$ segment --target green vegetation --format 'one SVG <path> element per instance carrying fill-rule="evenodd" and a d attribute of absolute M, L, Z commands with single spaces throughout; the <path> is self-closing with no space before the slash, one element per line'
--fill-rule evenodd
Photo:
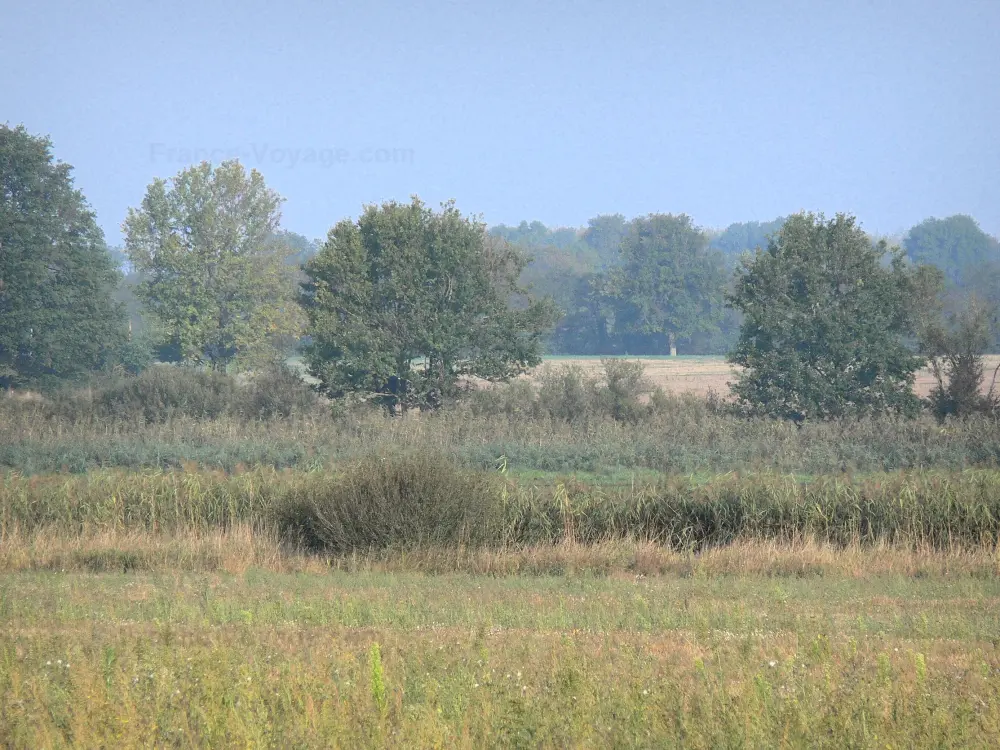
<path fill-rule="evenodd" d="M 0 132 L 0 387 L 0 650 L 0 745 L 7 747 L 230 746 L 450 747 L 993 746 L 1000 731 L 1000 583 L 1000 394 L 988 387 L 983 355 L 997 340 L 998 246 L 967 217 L 927 221 L 910 231 L 904 252 L 873 240 L 847 215 L 828 221 L 808 214 L 710 232 L 683 215 L 597 216 L 583 229 L 551 229 L 538 222 L 488 229 L 448 203 L 435 212 L 418 200 L 374 206 L 335 225 L 322 245 L 279 227 L 281 198 L 236 161 L 195 166 L 153 183 L 123 223 L 127 247 L 112 257 L 83 198 L 44 139 L 2 125 Z M 541 361 L 545 340 L 554 351 L 617 354 L 725 351 L 742 367 L 732 393 L 680 398 L 653 387 L 639 362 L 608 357 L 599 376 L 577 365 L 525 373 Z M 913 393 L 914 374 L 929 359 L 938 383 L 923 405 Z M 311 385 L 286 363 L 304 361 Z"/>
<path fill-rule="evenodd" d="M 676 343 L 679 338 L 689 339 L 697 333 L 708 334 L 717 329 L 717 320 L 721 318 L 726 277 L 720 259 L 708 250 L 708 238 L 696 229 L 688 216 L 655 214 L 632 221 L 620 243 L 621 263 L 610 273 L 608 293 L 617 307 L 616 324 L 624 333 L 650 338 L 645 347 L 656 353 L 676 354 Z"/>
<path fill-rule="evenodd" d="M 216 167 L 206 163 L 180 171 L 170 182 L 158 178 L 149 186 L 139 209 L 131 209 L 123 225 L 128 258 L 142 278 L 136 293 L 179 359 L 224 370 L 230 363 L 242 369 L 277 359 L 292 345 L 300 327 L 300 313 L 294 301 L 294 269 L 285 261 L 296 251 L 274 235 L 280 221 L 280 196 L 265 186 L 262 176 L 254 169 L 248 174 L 237 161 L 227 161 Z"/>
<path fill-rule="evenodd" d="M 834 570 L 821 577 L 699 574 L 657 577 L 506 577 L 365 572 L 361 571 L 288 575 L 254 568 L 240 573 L 95 574 L 21 573 L 0 578 L 0 742 L 8 746 L 207 746 L 466 747 L 863 746 L 991 746 L 1000 725 L 1000 667 L 993 644 L 1000 637 L 995 616 L 997 581 L 956 572 L 933 578 Z M 750 554 L 774 560 L 783 553 L 764 549 Z"/>
<path fill-rule="evenodd" d="M 366 408 L 324 404 L 289 370 L 264 371 L 242 380 L 182 367 L 156 366 L 136 378 L 119 378 L 84 389 L 57 392 L 46 398 L 0 399 L 0 467 L 26 474 L 86 471 L 93 468 L 175 468 L 190 465 L 234 471 L 240 466 L 316 469 L 333 467 L 371 455 L 427 451 L 469 468 L 491 468 L 504 456 L 511 471 L 611 475 L 647 471 L 675 474 L 742 472 L 776 472 L 803 475 L 880 472 L 915 469 L 996 468 L 1000 463 L 1000 423 L 986 415 L 940 424 L 932 418 L 807 422 L 800 428 L 789 422 L 734 416 L 723 402 L 651 392 L 635 363 L 609 359 L 607 373 L 599 379 L 565 367 L 546 370 L 537 379 L 467 392 L 457 405 L 402 420 Z"/>
<path fill-rule="evenodd" d="M 807 538 L 838 545 L 898 544 L 942 549 L 992 543 L 1000 533 L 1000 474 L 995 471 L 923 472 L 801 479 L 771 475 L 726 475 L 703 479 L 671 476 L 624 484 L 589 484 L 577 478 L 560 477 L 530 481 L 455 466 L 440 458 L 419 454 L 399 457 L 374 456 L 344 467 L 342 471 L 284 472 L 261 469 L 228 475 L 211 471 L 129 472 L 103 471 L 76 477 L 9 477 L 0 489 L 0 536 L 50 530 L 172 533 L 246 527 L 332 555 L 375 549 L 408 549 L 428 547 L 505 548 L 561 542 L 595 544 L 612 540 L 645 540 L 675 548 L 698 549 L 744 541 L 793 541 Z"/>
<path fill-rule="evenodd" d="M 69 165 L 54 161 L 50 140 L 29 135 L 23 127 L 12 128 L 0 123 L 0 388 L 46 386 L 61 380 L 72 380 L 115 363 L 126 338 L 124 312 L 111 298 L 119 278 L 94 215 L 81 193 L 74 188 Z"/>
<path fill-rule="evenodd" d="M 304 354 L 310 373 L 320 381 L 320 390 L 335 398 L 356 393 L 393 411 L 416 407 L 436 407 L 455 396 L 460 376 L 504 382 L 541 362 L 541 337 L 552 325 L 553 311 L 546 302 L 531 302 L 521 309 L 509 306 L 509 297 L 520 292 L 516 282 L 527 260 L 508 245 L 489 243 L 483 225 L 464 217 L 449 203 L 437 214 L 415 198 L 408 206 L 394 203 L 367 207 L 359 221 L 343 220 L 333 229 L 326 244 L 304 268 L 307 275 L 302 302 L 308 315 L 310 343 Z"/>
<path fill-rule="evenodd" d="M 891 256 L 884 240 L 874 247 L 852 218 L 840 215 L 829 221 L 811 215 L 801 214 L 790 217 L 765 251 L 747 260 L 730 302 L 745 315 L 738 343 L 729 360 L 743 368 L 733 389 L 737 401 L 750 412 L 796 421 L 898 413 L 912 415 L 920 408 L 912 389 L 915 374 L 924 362 L 905 346 L 904 337 L 917 327 L 910 313 L 918 286 L 897 252 Z"/>

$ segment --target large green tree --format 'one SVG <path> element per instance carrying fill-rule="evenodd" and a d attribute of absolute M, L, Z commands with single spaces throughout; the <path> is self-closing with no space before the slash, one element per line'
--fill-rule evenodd
<path fill-rule="evenodd" d="M 50 140 L 30 135 L 23 127 L 0 126 L 0 387 L 35 385 L 77 377 L 109 364 L 125 339 L 124 311 L 111 298 L 120 277 L 94 217 L 82 194 L 74 188 L 69 165 L 54 161 Z"/>
<path fill-rule="evenodd" d="M 494 381 L 507 380 L 540 362 L 541 342 L 554 320 L 553 306 L 543 299 L 512 306 L 510 298 L 518 293 L 518 278 L 527 260 L 520 251 L 503 240 L 489 237 L 482 223 L 463 216 L 451 202 L 435 213 L 415 197 L 408 205 L 392 202 L 366 207 L 358 221 L 342 220 L 332 229 L 322 250 L 307 265 L 302 301 L 308 315 L 310 343 L 306 351 L 307 365 L 326 393 L 335 397 L 355 392 L 394 411 L 415 406 L 432 408 L 454 394 L 463 375 Z"/>
<path fill-rule="evenodd" d="M 281 196 L 267 187 L 261 174 L 254 169 L 248 173 L 238 161 L 231 160 L 214 167 L 206 162 L 182 171 L 169 181 L 157 179 L 149 186 L 140 208 L 130 209 L 123 225 L 128 257 L 142 280 L 136 292 L 170 343 L 184 361 L 209 365 L 214 369 L 247 368 L 280 357 L 299 333 L 301 313 L 296 303 L 295 266 L 287 261 L 297 250 L 276 235 L 280 219 Z"/>
<path fill-rule="evenodd" d="M 926 277 L 907 267 L 899 249 L 890 250 L 884 240 L 874 245 L 852 217 L 841 214 L 828 221 L 821 216 L 805 213 L 791 216 L 765 249 L 746 261 L 729 301 L 745 315 L 739 340 L 729 360 L 743 369 L 732 389 L 739 402 L 752 412 L 796 421 L 894 413 L 913 414 L 920 406 L 912 390 L 915 373 L 925 362 L 908 348 L 904 338 L 915 331 L 915 296 L 934 293 Z"/>
<path fill-rule="evenodd" d="M 617 301 L 616 325 L 621 332 L 641 335 L 653 340 L 655 352 L 676 354 L 676 340 L 715 330 L 724 310 L 724 297 L 727 279 L 721 257 L 709 248 L 707 236 L 695 227 L 687 215 L 652 214 L 632 220 L 620 244 L 620 263 L 610 270 L 608 288 L 611 297 Z"/>

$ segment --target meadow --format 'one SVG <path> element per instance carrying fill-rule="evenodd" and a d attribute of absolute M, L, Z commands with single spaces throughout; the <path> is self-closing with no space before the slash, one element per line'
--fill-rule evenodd
<path fill-rule="evenodd" d="M 507 387 L 477 391 L 444 412 L 391 418 L 365 408 L 326 405 L 281 372 L 252 384 L 171 369 L 39 399 L 4 399 L 0 412 L 0 745 L 14 747 L 994 747 L 1000 732 L 1000 425 L 994 420 L 855 421 L 804 426 L 735 417 L 713 399 L 653 392 L 627 367 L 596 377 L 579 368 L 547 371 Z"/>

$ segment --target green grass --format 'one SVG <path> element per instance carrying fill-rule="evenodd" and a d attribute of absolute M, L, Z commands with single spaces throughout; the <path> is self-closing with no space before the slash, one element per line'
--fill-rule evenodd
<path fill-rule="evenodd" d="M 773 578 L 762 576 L 620 578 L 432 576 L 410 574 L 344 573 L 281 575 L 252 569 L 243 575 L 18 573 L 0 579 L 0 744 L 17 747 L 63 746 L 562 747 L 846 747 L 990 747 L 1000 729 L 1000 582 L 978 578 L 917 579 L 900 576 Z"/>
<path fill-rule="evenodd" d="M 373 455 L 338 472 L 259 469 L 231 474 L 215 471 L 92 472 L 87 474 L 5 478 L 0 486 L 0 538 L 13 533 L 114 531 L 149 533 L 223 530 L 244 526 L 300 542 L 315 550 L 333 554 L 378 548 L 405 549 L 432 546 L 502 548 L 567 541 L 591 544 L 612 540 L 648 540 L 678 548 L 698 549 L 744 541 L 792 541 L 809 538 L 836 545 L 893 543 L 945 549 L 953 545 L 979 545 L 1000 539 L 1000 472 L 989 470 L 824 476 L 801 481 L 792 476 L 727 474 L 711 478 L 666 476 L 620 484 L 592 483 L 574 476 L 533 481 L 489 471 L 468 470 L 436 455 L 418 453 L 399 456 Z"/>

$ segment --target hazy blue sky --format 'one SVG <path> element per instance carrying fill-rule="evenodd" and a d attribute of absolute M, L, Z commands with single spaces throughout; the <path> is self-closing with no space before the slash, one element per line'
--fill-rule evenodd
<path fill-rule="evenodd" d="M 0 0 L 0 119 L 52 137 L 58 158 L 75 165 L 77 184 L 89 198 L 112 244 L 127 208 L 138 203 L 153 176 L 171 176 L 192 160 L 238 154 L 285 197 L 284 225 L 314 238 L 367 203 L 417 194 L 432 203 L 455 197 L 460 208 L 494 223 L 538 219 L 550 225 L 580 225 L 596 213 L 688 212 L 702 226 L 722 227 L 737 220 L 764 220 L 801 209 L 854 212 L 871 231 L 897 232 L 930 215 L 973 214 L 988 232 L 1000 234 L 1000 0 L 673 2 L 276 2 L 200 0 L 196 2 Z"/>

